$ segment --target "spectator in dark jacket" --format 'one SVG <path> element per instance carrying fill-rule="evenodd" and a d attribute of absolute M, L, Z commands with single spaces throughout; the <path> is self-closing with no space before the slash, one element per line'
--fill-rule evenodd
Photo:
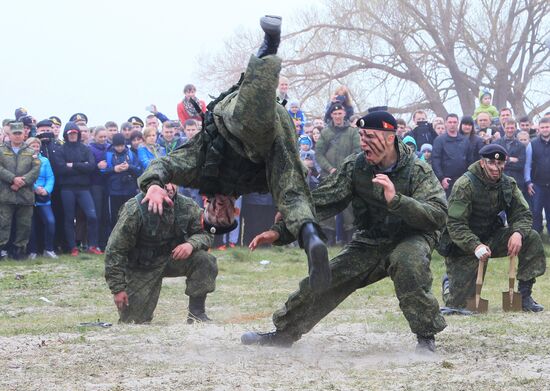
<path fill-rule="evenodd" d="M 528 197 L 526 191 L 524 175 L 524 170 L 526 159 L 526 148 L 516 137 L 517 128 L 516 127 L 516 121 L 513 119 L 507 119 L 504 123 L 504 136 L 495 142 L 505 148 L 508 154 L 508 156 L 504 170 L 505 174 L 512 177 L 516 180 L 519 189 L 524 193 L 524 197 Z"/>
<path fill-rule="evenodd" d="M 460 125 L 459 129 L 459 133 L 464 136 L 468 144 L 467 149 L 467 166 L 479 160 L 480 158 L 479 151 L 485 144 L 482 138 L 476 135 L 474 129 L 474 119 L 470 116 L 463 116 Z"/>
<path fill-rule="evenodd" d="M 446 192 L 446 196 L 449 197 L 453 185 L 456 180 L 465 173 L 468 167 L 467 153 L 468 143 L 464 136 L 458 133 L 458 125 L 459 123 L 457 114 L 449 114 L 446 119 L 445 123 L 446 133 L 437 137 L 434 141 L 432 152 L 432 167 L 443 188 Z"/>
<path fill-rule="evenodd" d="M 103 254 L 98 248 L 98 223 L 94 203 L 90 190 L 92 174 L 96 168 L 95 159 L 90 149 L 80 142 L 80 130 L 77 124 L 70 121 L 66 124 L 63 136 L 66 143 L 54 155 L 54 162 L 56 178 L 61 188 L 61 194 L 64 210 L 64 226 L 66 239 L 73 256 L 78 256 L 79 252 L 76 246 L 74 220 L 75 220 L 76 206 L 78 204 L 86 216 L 88 236 L 89 252 L 95 254 Z"/>
<path fill-rule="evenodd" d="M 109 201 L 110 221 L 111 230 L 117 222 L 119 210 L 125 202 L 137 194 L 137 178 L 141 173 L 138 159 L 125 144 L 125 139 L 123 135 L 118 134 L 113 136 L 112 144 L 106 154 L 106 167 L 102 170 L 107 178 L 107 189 Z"/>
<path fill-rule="evenodd" d="M 106 185 L 106 179 L 102 172 L 107 167 L 106 158 L 106 153 L 109 147 L 108 138 L 108 132 L 106 128 L 102 126 L 97 126 L 94 130 L 93 138 L 95 140 L 89 144 L 90 149 L 94 157 L 96 163 L 96 167 L 91 178 L 91 192 L 96 212 L 98 223 L 98 243 L 100 248 L 104 249 L 107 243 L 109 230 L 108 229 L 108 215 Z M 118 134 L 116 132 L 113 137 Z"/>

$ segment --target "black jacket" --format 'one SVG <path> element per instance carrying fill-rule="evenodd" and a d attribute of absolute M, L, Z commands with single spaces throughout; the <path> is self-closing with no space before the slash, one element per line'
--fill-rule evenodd
<path fill-rule="evenodd" d="M 60 184 L 62 188 L 88 188 L 91 184 L 91 175 L 94 171 L 96 167 L 94 156 L 90 149 L 80 141 L 80 131 L 78 134 L 78 142 L 68 142 L 67 134 L 64 132 L 65 143 L 54 152 L 54 157 L 53 162 L 56 178 L 56 182 Z M 72 167 L 68 167 L 66 163 L 73 163 Z"/>

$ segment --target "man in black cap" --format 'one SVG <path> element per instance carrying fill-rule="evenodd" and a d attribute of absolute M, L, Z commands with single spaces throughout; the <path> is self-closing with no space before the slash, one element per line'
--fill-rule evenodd
<path fill-rule="evenodd" d="M 330 270 L 328 266 L 328 251 L 322 240 L 306 179 L 306 173 L 297 151 L 294 124 L 286 109 L 276 101 L 276 93 L 282 60 L 276 55 L 280 40 L 281 17 L 266 16 L 260 19 L 260 24 L 265 34 L 264 41 L 257 54 L 250 57 L 247 69 L 240 82 L 209 104 L 202 131 L 169 155 L 153 160 L 139 180 L 140 189 L 147 194 L 143 201 L 148 203 L 150 211 L 162 213 L 165 203 L 171 207 L 172 202 L 163 187 L 167 182 L 198 189 L 209 198 L 205 209 L 204 222 L 209 231 L 219 234 L 230 232 L 236 227 L 235 201 L 240 195 L 258 192 L 271 192 L 279 210 L 286 220 L 288 228 L 299 240 L 307 255 L 310 272 L 310 284 L 315 291 L 322 291 L 330 285 Z"/>
<path fill-rule="evenodd" d="M 316 159 L 322 170 L 322 175 L 325 176 L 335 172 L 345 159 L 351 154 L 357 153 L 361 150 L 358 131 L 355 128 L 351 127 L 349 122 L 345 120 L 346 111 L 343 105 L 338 101 L 333 103 L 329 110 L 331 118 L 330 124 L 321 131 L 321 135 L 315 146 Z M 336 237 L 336 233 L 339 232 L 338 239 L 345 243 L 351 240 L 351 235 L 353 231 L 353 217 L 351 208 L 347 208 L 342 213 L 337 216 L 321 222 L 321 227 L 327 236 L 329 244 L 335 244 Z"/>
<path fill-rule="evenodd" d="M 430 166 L 416 157 L 414 153 L 396 136 L 397 124 L 393 116 L 386 111 L 375 111 L 358 120 L 362 153 L 347 157 L 342 165 L 312 192 L 318 218 L 323 219 L 333 216 L 352 204 L 356 230 L 352 240 L 330 263 L 332 274 L 332 284 L 326 291 L 319 293 L 312 292 L 305 280 L 299 284 L 299 290 L 290 295 L 284 307 L 272 316 L 277 331 L 269 333 L 247 332 L 240 338 L 244 344 L 251 344 L 289 346 L 310 330 L 354 291 L 388 277 L 392 279 L 400 307 L 418 340 L 417 351 L 422 353 L 435 351 L 435 335 L 446 327 L 445 319 L 440 315 L 438 302 L 431 292 L 432 280 L 430 261 L 432 250 L 446 219 L 447 205 L 444 192 Z M 277 225 L 256 237 L 250 245 L 251 250 L 264 243 L 287 244 L 295 239 L 286 228 L 283 220 Z"/>
<path fill-rule="evenodd" d="M 449 281 L 443 280 L 443 297 L 447 306 L 453 308 L 465 308 L 466 300 L 474 295 L 477 271 L 479 261 L 487 262 L 489 258 L 496 258 L 510 256 L 517 256 L 519 261 L 517 271 L 518 288 L 522 296 L 523 311 L 539 312 L 543 310 L 542 306 L 533 300 L 531 293 L 535 278 L 545 273 L 546 261 L 543 246 L 539 234 L 531 228 L 532 222 L 532 215 L 524 198 L 514 179 L 503 173 L 508 154 L 505 148 L 497 144 L 489 144 L 480 150 L 481 159 L 470 166 L 467 172 L 456 181 L 449 199 L 449 208 L 447 228 L 452 244 L 445 260 Z"/>

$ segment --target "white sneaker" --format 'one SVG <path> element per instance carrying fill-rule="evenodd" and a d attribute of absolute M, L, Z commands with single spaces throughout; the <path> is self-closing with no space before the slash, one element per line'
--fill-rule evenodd
<path fill-rule="evenodd" d="M 44 251 L 43 256 L 47 258 L 55 259 L 59 259 L 58 258 L 57 254 L 53 251 Z"/>
<path fill-rule="evenodd" d="M 37 258 L 37 253 L 30 253 L 28 257 L 29 259 L 33 260 Z"/>

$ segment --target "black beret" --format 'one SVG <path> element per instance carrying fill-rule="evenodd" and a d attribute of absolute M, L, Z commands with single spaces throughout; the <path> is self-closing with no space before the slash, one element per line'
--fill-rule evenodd
<path fill-rule="evenodd" d="M 86 123 L 87 125 L 88 121 L 88 117 L 83 113 L 75 113 L 70 117 L 69 121 L 74 122 L 78 122 L 82 121 Z"/>
<path fill-rule="evenodd" d="M 345 110 L 344 106 L 339 102 L 336 102 L 331 105 L 329 112 L 331 113 L 337 110 Z"/>
<path fill-rule="evenodd" d="M 60 118 L 56 116 L 52 116 L 48 118 L 52 121 L 52 122 L 54 125 L 61 126 L 62 124 L 62 122 Z"/>
<path fill-rule="evenodd" d="M 227 226 L 216 226 L 207 222 L 205 218 L 203 223 L 204 225 L 204 230 L 212 234 L 219 235 L 225 234 L 230 232 L 234 230 L 238 225 L 238 221 L 235 219 L 231 225 Z"/>
<path fill-rule="evenodd" d="M 490 144 L 481 148 L 479 152 L 480 156 L 490 159 L 497 160 L 505 161 L 508 153 L 507 152 L 505 148 L 500 145 L 496 144 Z"/>
<path fill-rule="evenodd" d="M 46 119 L 39 121 L 36 125 L 37 128 L 44 127 L 51 127 L 53 125 L 53 121 L 52 121 L 49 119 Z"/>
<path fill-rule="evenodd" d="M 386 111 L 374 111 L 369 113 L 363 117 L 357 120 L 356 125 L 360 128 L 395 132 L 397 128 L 397 123 L 395 119 L 391 114 Z"/>
<path fill-rule="evenodd" d="M 144 127 L 144 123 L 139 117 L 135 116 L 131 117 L 130 117 L 127 122 L 131 123 L 133 125 L 138 125 L 142 127 Z"/>

